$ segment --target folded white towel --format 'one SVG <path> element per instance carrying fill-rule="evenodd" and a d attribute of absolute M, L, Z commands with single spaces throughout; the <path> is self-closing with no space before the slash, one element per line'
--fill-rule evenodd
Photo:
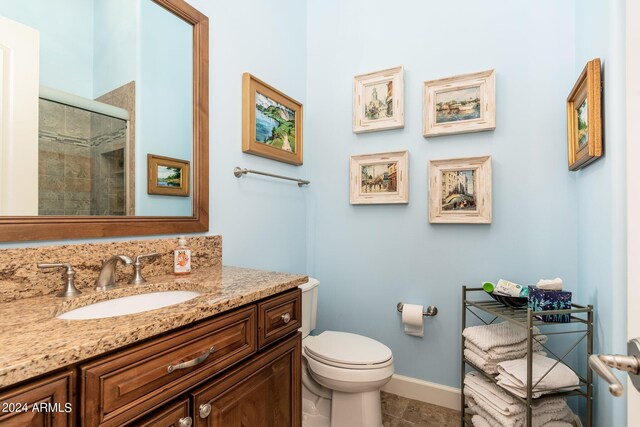
<path fill-rule="evenodd" d="M 465 339 L 465 347 L 486 358 L 499 361 L 516 359 L 524 357 L 527 353 L 527 340 L 506 346 L 497 346 L 485 351 L 476 345 L 471 341 Z M 539 335 L 534 337 L 532 345 L 534 351 L 540 351 L 548 339 L 546 335 Z"/>
<path fill-rule="evenodd" d="M 474 427 L 492 427 L 487 420 L 483 417 L 479 415 L 474 415 L 472 418 L 472 423 Z"/>
<path fill-rule="evenodd" d="M 522 413 L 526 411 L 526 405 L 506 392 L 498 385 L 475 371 L 471 371 L 465 375 L 464 384 L 466 390 L 468 388 L 475 400 L 483 400 L 494 408 L 499 412 L 507 416 Z M 544 406 L 551 407 L 561 405 L 565 402 L 565 398 L 551 398 L 541 399 L 532 403 L 532 408 L 537 408 L 534 410 L 542 410 Z"/>
<path fill-rule="evenodd" d="M 540 289 L 545 290 L 562 290 L 563 286 L 563 282 L 561 278 L 558 277 L 554 279 L 541 279 L 537 282 L 536 286 Z"/>
<path fill-rule="evenodd" d="M 526 413 L 521 413 L 516 415 L 506 416 L 496 411 L 482 399 L 477 400 L 470 396 L 465 389 L 465 394 L 468 406 L 474 410 L 477 415 L 481 416 L 490 423 L 491 426 L 520 427 L 526 425 Z M 566 401 L 562 400 L 560 404 L 547 405 L 537 408 L 532 408 L 532 427 L 541 427 L 552 421 L 561 421 L 573 419 L 573 414 L 566 404 Z"/>
<path fill-rule="evenodd" d="M 498 381 L 498 385 L 504 389 L 508 390 L 517 395 L 523 398 L 526 398 L 526 390 L 519 386 L 514 385 L 511 380 L 499 375 L 495 377 Z M 571 387 L 557 388 L 551 390 L 547 389 L 534 389 L 532 392 L 532 397 L 536 399 L 546 394 L 558 392 L 562 392 L 574 390 L 579 389 L 579 386 L 569 386 Z"/>
<path fill-rule="evenodd" d="M 525 329 L 507 322 L 501 323 L 469 327 L 465 328 L 462 335 L 468 340 L 484 351 L 487 351 L 493 348 L 503 346 L 507 346 L 523 342 L 527 339 L 528 335 Z M 534 334 L 540 334 L 539 328 L 534 327 Z"/>
<path fill-rule="evenodd" d="M 506 355 L 498 359 L 493 359 L 487 356 L 487 352 L 482 352 L 478 347 L 472 346 L 482 353 L 478 353 L 470 348 L 464 348 L 464 355 L 469 362 L 473 363 L 476 367 L 481 369 L 488 374 L 494 375 L 498 373 L 498 363 L 507 361 L 508 360 L 519 359 L 527 355 L 526 350 L 524 351 Z M 536 353 L 546 356 L 547 353 L 540 351 Z M 533 348 L 538 348 L 537 346 Z"/>
<path fill-rule="evenodd" d="M 551 421 L 544 424 L 540 427 L 582 427 L 582 425 L 574 422 L 562 421 Z M 472 419 L 472 423 L 474 427 L 493 427 L 499 424 L 491 425 L 485 418 L 479 415 L 473 415 Z"/>
<path fill-rule="evenodd" d="M 562 363 L 550 358 L 534 353 L 533 358 L 532 381 L 534 396 L 535 398 L 542 394 L 560 389 L 575 389 L 579 387 L 579 378 L 571 369 Z M 498 363 L 497 367 L 499 374 L 497 378 L 499 385 L 509 389 L 521 396 L 526 396 L 527 378 L 527 361 L 525 357 L 524 359 L 511 360 Z"/>
<path fill-rule="evenodd" d="M 469 349 L 465 349 L 464 354 L 465 358 L 470 362 L 477 368 L 483 371 L 488 374 L 494 375 L 498 373 L 497 368 L 497 362 L 484 358 L 476 353 Z"/>
<path fill-rule="evenodd" d="M 524 411 L 525 407 L 522 403 L 507 393 L 493 382 L 473 370 L 465 375 L 464 386 L 474 392 L 478 397 L 484 399 L 494 406 L 496 410 L 506 415 L 513 415 Z"/>

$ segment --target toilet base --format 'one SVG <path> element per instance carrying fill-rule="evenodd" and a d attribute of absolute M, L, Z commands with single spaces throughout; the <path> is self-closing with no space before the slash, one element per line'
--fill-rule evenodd
<path fill-rule="evenodd" d="M 380 427 L 382 424 L 380 390 L 356 393 L 347 393 L 334 390 L 332 395 L 331 404 L 331 427 L 343 427 L 347 426 L 354 427 Z"/>

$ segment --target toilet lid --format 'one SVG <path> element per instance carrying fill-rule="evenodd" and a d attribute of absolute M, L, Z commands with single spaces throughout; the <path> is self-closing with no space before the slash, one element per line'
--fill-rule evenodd
<path fill-rule="evenodd" d="M 306 338 L 304 345 L 307 354 L 317 360 L 331 364 L 350 365 L 374 365 L 388 362 L 392 357 L 392 352 L 387 346 L 373 339 L 359 335 L 345 332 L 326 331 L 317 336 Z"/>

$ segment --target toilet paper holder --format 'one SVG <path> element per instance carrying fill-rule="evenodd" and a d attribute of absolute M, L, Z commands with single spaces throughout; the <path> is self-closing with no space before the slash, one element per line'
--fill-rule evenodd
<path fill-rule="evenodd" d="M 433 306 L 429 306 L 423 309 L 423 316 L 433 316 L 437 315 L 438 311 L 437 307 Z M 403 311 L 404 303 L 403 302 L 399 302 L 398 304 L 397 302 L 397 309 L 398 313 Z"/>

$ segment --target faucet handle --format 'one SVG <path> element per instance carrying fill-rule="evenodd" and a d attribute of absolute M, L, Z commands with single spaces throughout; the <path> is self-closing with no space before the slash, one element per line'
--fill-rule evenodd
<path fill-rule="evenodd" d="M 57 268 L 66 268 L 66 270 L 63 274 L 63 278 L 65 279 L 65 287 L 63 290 L 56 294 L 56 296 L 61 297 L 73 297 L 82 293 L 75 287 L 74 282 L 75 275 L 76 273 L 70 263 L 38 263 L 36 267 L 44 269 Z"/>
<path fill-rule="evenodd" d="M 160 253 L 153 252 L 151 253 L 143 254 L 136 256 L 134 264 L 135 272 L 134 276 L 130 282 L 130 284 L 137 285 L 142 284 L 147 282 L 143 277 L 141 273 L 142 265 L 142 259 L 149 258 L 154 258 L 160 256 Z"/>

